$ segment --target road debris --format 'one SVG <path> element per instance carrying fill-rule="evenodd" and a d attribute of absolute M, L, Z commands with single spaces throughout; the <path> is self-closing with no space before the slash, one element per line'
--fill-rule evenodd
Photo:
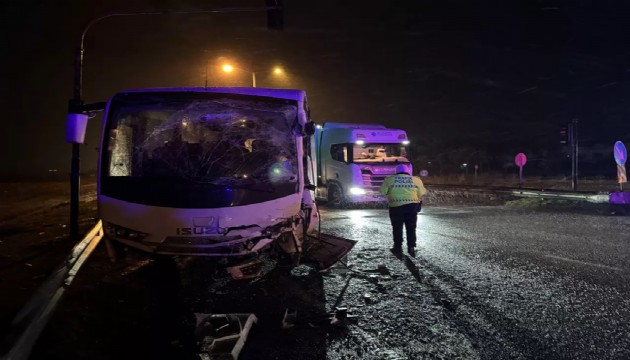
<path fill-rule="evenodd" d="M 203 360 L 236 360 L 241 352 L 253 324 L 257 322 L 257 317 L 253 314 L 244 313 L 224 314 L 215 314 L 195 313 L 197 319 L 195 332 L 201 351 L 198 355 Z"/>
<path fill-rule="evenodd" d="M 356 318 L 357 315 L 349 314 L 347 307 L 336 307 L 334 313 L 320 316 L 315 316 L 302 318 L 298 318 L 297 314 L 297 310 L 288 308 L 286 310 L 282 322 L 282 328 L 287 329 L 292 328 L 298 325 L 307 325 L 311 327 L 316 327 L 319 325 L 330 325 L 339 326 L 345 323 L 347 320 Z"/>

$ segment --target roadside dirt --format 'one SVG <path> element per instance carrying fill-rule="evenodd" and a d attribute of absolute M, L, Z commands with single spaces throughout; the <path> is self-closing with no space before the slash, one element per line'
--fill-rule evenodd
<path fill-rule="evenodd" d="M 56 267 L 60 265 L 75 244 L 68 238 L 69 206 L 70 183 L 64 181 L 51 182 L 0 183 L 0 192 L 2 199 L 0 206 L 0 291 L 3 295 L 0 299 L 0 335 L 5 332 L 12 318 L 19 309 L 32 295 L 36 289 Z M 86 179 L 81 187 L 82 202 L 80 207 L 81 215 L 79 226 L 82 233 L 86 232 L 94 225 L 96 215 L 95 192 L 95 182 L 91 179 Z"/>

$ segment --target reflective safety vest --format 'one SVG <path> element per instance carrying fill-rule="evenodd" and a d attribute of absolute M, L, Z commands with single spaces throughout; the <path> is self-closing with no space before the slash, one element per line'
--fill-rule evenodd
<path fill-rule="evenodd" d="M 393 207 L 400 206 L 412 203 L 419 203 L 427 192 L 420 177 L 413 176 L 402 173 L 387 177 L 384 181 L 380 189 L 380 194 L 387 196 L 389 207 Z"/>

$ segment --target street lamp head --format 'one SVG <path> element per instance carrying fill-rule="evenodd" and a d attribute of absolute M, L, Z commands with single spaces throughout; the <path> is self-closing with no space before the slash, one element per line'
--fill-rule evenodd
<path fill-rule="evenodd" d="M 231 73 L 236 70 L 251 73 L 252 83 L 252 87 L 256 87 L 256 72 L 254 71 L 246 70 L 242 68 L 233 66 L 228 63 L 223 63 L 225 64 L 221 65 L 221 70 L 226 73 Z M 285 76 L 285 72 L 284 71 L 280 66 L 277 66 L 272 69 L 272 74 L 276 76 L 281 77 Z"/>

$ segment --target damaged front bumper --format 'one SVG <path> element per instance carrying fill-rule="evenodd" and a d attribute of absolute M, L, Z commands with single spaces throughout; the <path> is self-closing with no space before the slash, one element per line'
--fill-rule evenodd
<path fill-rule="evenodd" d="M 122 231 L 116 225 L 108 224 L 104 226 L 107 237 L 129 246 L 149 253 L 169 255 L 197 256 L 240 257 L 256 253 L 266 247 L 283 234 L 295 232 L 296 228 L 292 219 L 281 223 L 273 225 L 263 229 L 256 225 L 242 227 L 230 229 L 226 229 L 220 233 L 210 235 L 172 236 L 167 236 L 160 242 L 147 240 L 149 235 L 127 229 Z M 129 234 L 134 236 L 125 236 Z"/>
<path fill-rule="evenodd" d="M 131 239 L 121 237 L 119 232 L 113 231 L 113 226 L 105 227 L 105 232 L 108 237 L 130 247 L 150 253 L 168 255 L 217 257 L 225 260 L 223 264 L 234 279 L 254 278 L 260 275 L 264 266 L 261 257 L 263 253 L 290 259 L 293 267 L 305 262 L 320 271 L 326 271 L 347 255 L 356 243 L 356 241 L 325 234 L 311 234 L 303 235 L 303 228 L 298 219 L 290 219 L 284 222 L 262 229 L 257 226 L 250 226 L 228 229 L 222 235 L 200 236 L 168 236 L 161 242 L 153 242 L 145 240 L 140 234 Z M 274 251 L 266 251 L 272 243 L 277 245 Z"/>

